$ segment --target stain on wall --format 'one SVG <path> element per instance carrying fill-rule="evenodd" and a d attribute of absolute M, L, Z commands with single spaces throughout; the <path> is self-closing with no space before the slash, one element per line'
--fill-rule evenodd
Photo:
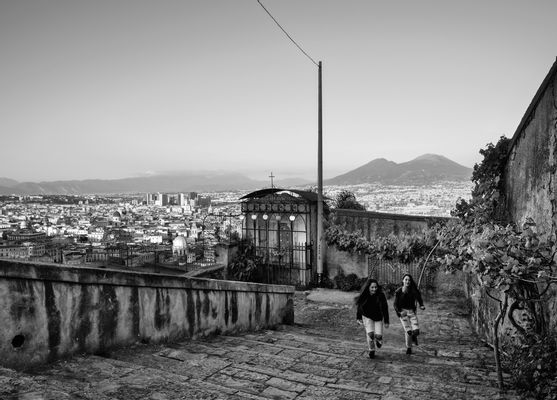
<path fill-rule="evenodd" d="M 235 324 L 238 320 L 238 293 L 236 292 L 232 292 L 231 295 L 231 299 L 230 303 L 231 309 L 231 320 L 232 324 Z"/>
<path fill-rule="evenodd" d="M 72 335 L 75 339 L 77 343 L 77 348 L 79 352 L 85 352 L 87 348 L 86 345 L 88 336 L 91 332 L 92 326 L 91 320 L 89 315 L 89 311 L 91 307 L 90 291 L 86 285 L 81 288 L 81 295 L 79 299 L 79 303 L 78 310 L 77 314 L 79 319 L 77 325 L 77 329 L 74 330 Z"/>
<path fill-rule="evenodd" d="M 61 319 L 60 312 L 57 307 L 56 300 L 56 295 L 54 291 L 53 284 L 49 281 L 45 281 L 44 284 L 44 305 L 47 318 L 48 336 L 48 348 L 49 350 L 48 361 L 52 361 L 58 358 L 58 347 L 61 341 Z"/>
<path fill-rule="evenodd" d="M 389 236 L 391 233 L 397 235 L 406 233 L 421 232 L 430 225 L 436 222 L 449 220 L 449 218 L 402 215 L 398 214 L 338 209 L 332 215 L 332 219 L 333 223 L 342 227 L 349 232 L 359 232 L 368 239 L 380 236 Z"/>
<path fill-rule="evenodd" d="M 519 224 L 523 223 L 528 216 L 535 221 L 539 232 L 548 236 L 555 234 L 557 223 L 556 197 L 557 143 L 557 76 L 553 70 L 548 76 L 540 88 L 512 140 L 511 148 L 505 170 L 505 190 L 507 210 L 511 220 Z"/>
<path fill-rule="evenodd" d="M 289 286 L 271 285 L 128 273 L 114 271 L 0 260 L 0 364 L 7 367 L 24 368 L 58 359 L 78 352 L 103 353 L 115 346 L 129 345 L 139 340 L 153 342 L 178 340 L 216 333 L 230 333 L 257 328 L 268 328 L 283 323 L 292 323 L 294 287 Z M 263 295 L 266 299 L 264 317 L 261 309 Z M 253 313 L 253 303 L 258 311 Z"/>
<path fill-rule="evenodd" d="M 130 291 L 130 297 L 129 304 L 130 302 L 130 307 L 129 311 L 131 315 L 132 327 L 132 333 L 134 337 L 140 337 L 140 326 L 139 328 L 140 320 L 140 316 L 139 293 L 139 287 L 132 287 Z"/>

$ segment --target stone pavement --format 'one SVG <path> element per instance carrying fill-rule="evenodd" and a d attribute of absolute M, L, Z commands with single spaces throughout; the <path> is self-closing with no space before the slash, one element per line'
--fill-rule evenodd
<path fill-rule="evenodd" d="M 484 346 L 472 332 L 460 299 L 426 300 L 426 311 L 419 313 L 421 328 L 420 344 L 411 356 L 405 355 L 403 331 L 390 306 L 392 324 L 385 332 L 385 342 L 373 361 L 367 357 L 364 331 L 355 321 L 355 311 L 351 303 L 354 294 L 321 289 L 310 293 L 306 298 L 302 292 L 297 292 L 295 302 L 296 325 L 282 326 L 277 329 L 235 336 L 219 336 L 164 345 L 139 344 L 101 356 L 85 355 L 62 361 L 24 373 L 0 368 L 0 399 L 36 400 L 53 399 L 269 399 L 374 399 L 386 400 L 409 399 L 516 399 L 513 393 L 498 394 L 492 351 Z"/>

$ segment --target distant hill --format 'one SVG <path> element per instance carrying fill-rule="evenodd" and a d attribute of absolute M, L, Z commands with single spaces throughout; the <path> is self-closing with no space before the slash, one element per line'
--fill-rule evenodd
<path fill-rule="evenodd" d="M 0 187 L 12 187 L 18 184 L 19 182 L 15 180 L 3 177 L 0 177 Z"/>
<path fill-rule="evenodd" d="M 429 154 L 425 154 L 410 161 L 398 164 L 383 158 L 375 159 L 364 165 L 346 173 L 325 181 L 324 183 L 330 185 L 344 185 L 368 183 L 398 184 L 402 185 L 409 184 L 415 185 L 428 184 L 443 181 L 459 181 L 470 180 L 472 175 L 472 169 L 461 165 L 441 155 Z"/>
<path fill-rule="evenodd" d="M 76 180 L 41 182 L 19 182 L 3 178 L 7 181 L 0 181 L 0 194 L 4 195 L 13 194 L 23 195 L 42 194 L 97 194 L 151 192 L 179 192 L 194 191 L 201 192 L 231 190 L 254 190 L 269 187 L 269 182 L 254 180 L 240 174 L 234 173 L 212 172 L 181 172 L 158 175 L 110 180 Z M 279 180 L 274 183 L 284 187 L 289 187 L 308 184 L 309 182 L 303 179 L 292 178 L 292 179 Z"/>
<path fill-rule="evenodd" d="M 98 194 L 152 192 L 183 192 L 190 191 L 203 192 L 233 190 L 255 190 L 271 186 L 268 181 L 253 180 L 241 174 L 232 172 L 198 171 L 174 172 L 165 174 L 110 180 L 97 179 L 33 182 L 20 182 L 0 176 L 0 195 L 67 194 Z M 346 185 L 366 183 L 375 183 L 409 185 L 418 185 L 444 181 L 469 181 L 473 170 L 439 155 L 425 154 L 413 160 L 399 164 L 382 158 L 376 159 L 360 167 L 346 173 L 324 181 L 324 185 Z M 316 183 L 304 179 L 292 178 L 274 181 L 277 187 L 295 187 Z"/>

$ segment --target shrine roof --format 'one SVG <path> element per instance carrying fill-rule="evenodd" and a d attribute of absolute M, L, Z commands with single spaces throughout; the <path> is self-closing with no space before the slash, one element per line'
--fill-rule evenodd
<path fill-rule="evenodd" d="M 261 198 L 269 195 L 274 194 L 281 192 L 290 192 L 295 194 L 299 196 L 305 200 L 309 202 L 317 202 L 317 193 L 310 191 L 298 190 L 294 189 L 274 188 L 266 188 L 249 193 L 244 196 L 240 198 L 240 200 Z M 327 197 L 323 196 L 323 200 L 327 200 Z"/>

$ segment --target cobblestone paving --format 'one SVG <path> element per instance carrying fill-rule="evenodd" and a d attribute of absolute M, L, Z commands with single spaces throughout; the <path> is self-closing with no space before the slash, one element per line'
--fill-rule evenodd
<path fill-rule="evenodd" d="M 355 310 L 345 295 L 329 291 L 324 298 L 313 296 L 320 301 L 311 301 L 312 295 L 306 299 L 302 292 L 296 294 L 296 324 L 262 332 L 233 336 L 222 336 L 164 345 L 137 345 L 100 356 L 78 356 L 27 372 L 20 372 L 0 368 L 0 399 L 36 400 L 51 399 L 150 399 L 154 400 L 185 399 L 374 399 L 386 400 L 409 399 L 515 399 L 512 393 L 498 394 L 492 351 L 486 347 L 474 336 L 457 300 L 426 301 L 427 310 L 419 315 L 421 326 L 420 344 L 411 356 L 405 355 L 403 331 L 398 320 L 393 320 L 390 328 L 386 330 L 384 344 L 373 361 L 368 358 L 363 329 L 355 323 Z"/>

